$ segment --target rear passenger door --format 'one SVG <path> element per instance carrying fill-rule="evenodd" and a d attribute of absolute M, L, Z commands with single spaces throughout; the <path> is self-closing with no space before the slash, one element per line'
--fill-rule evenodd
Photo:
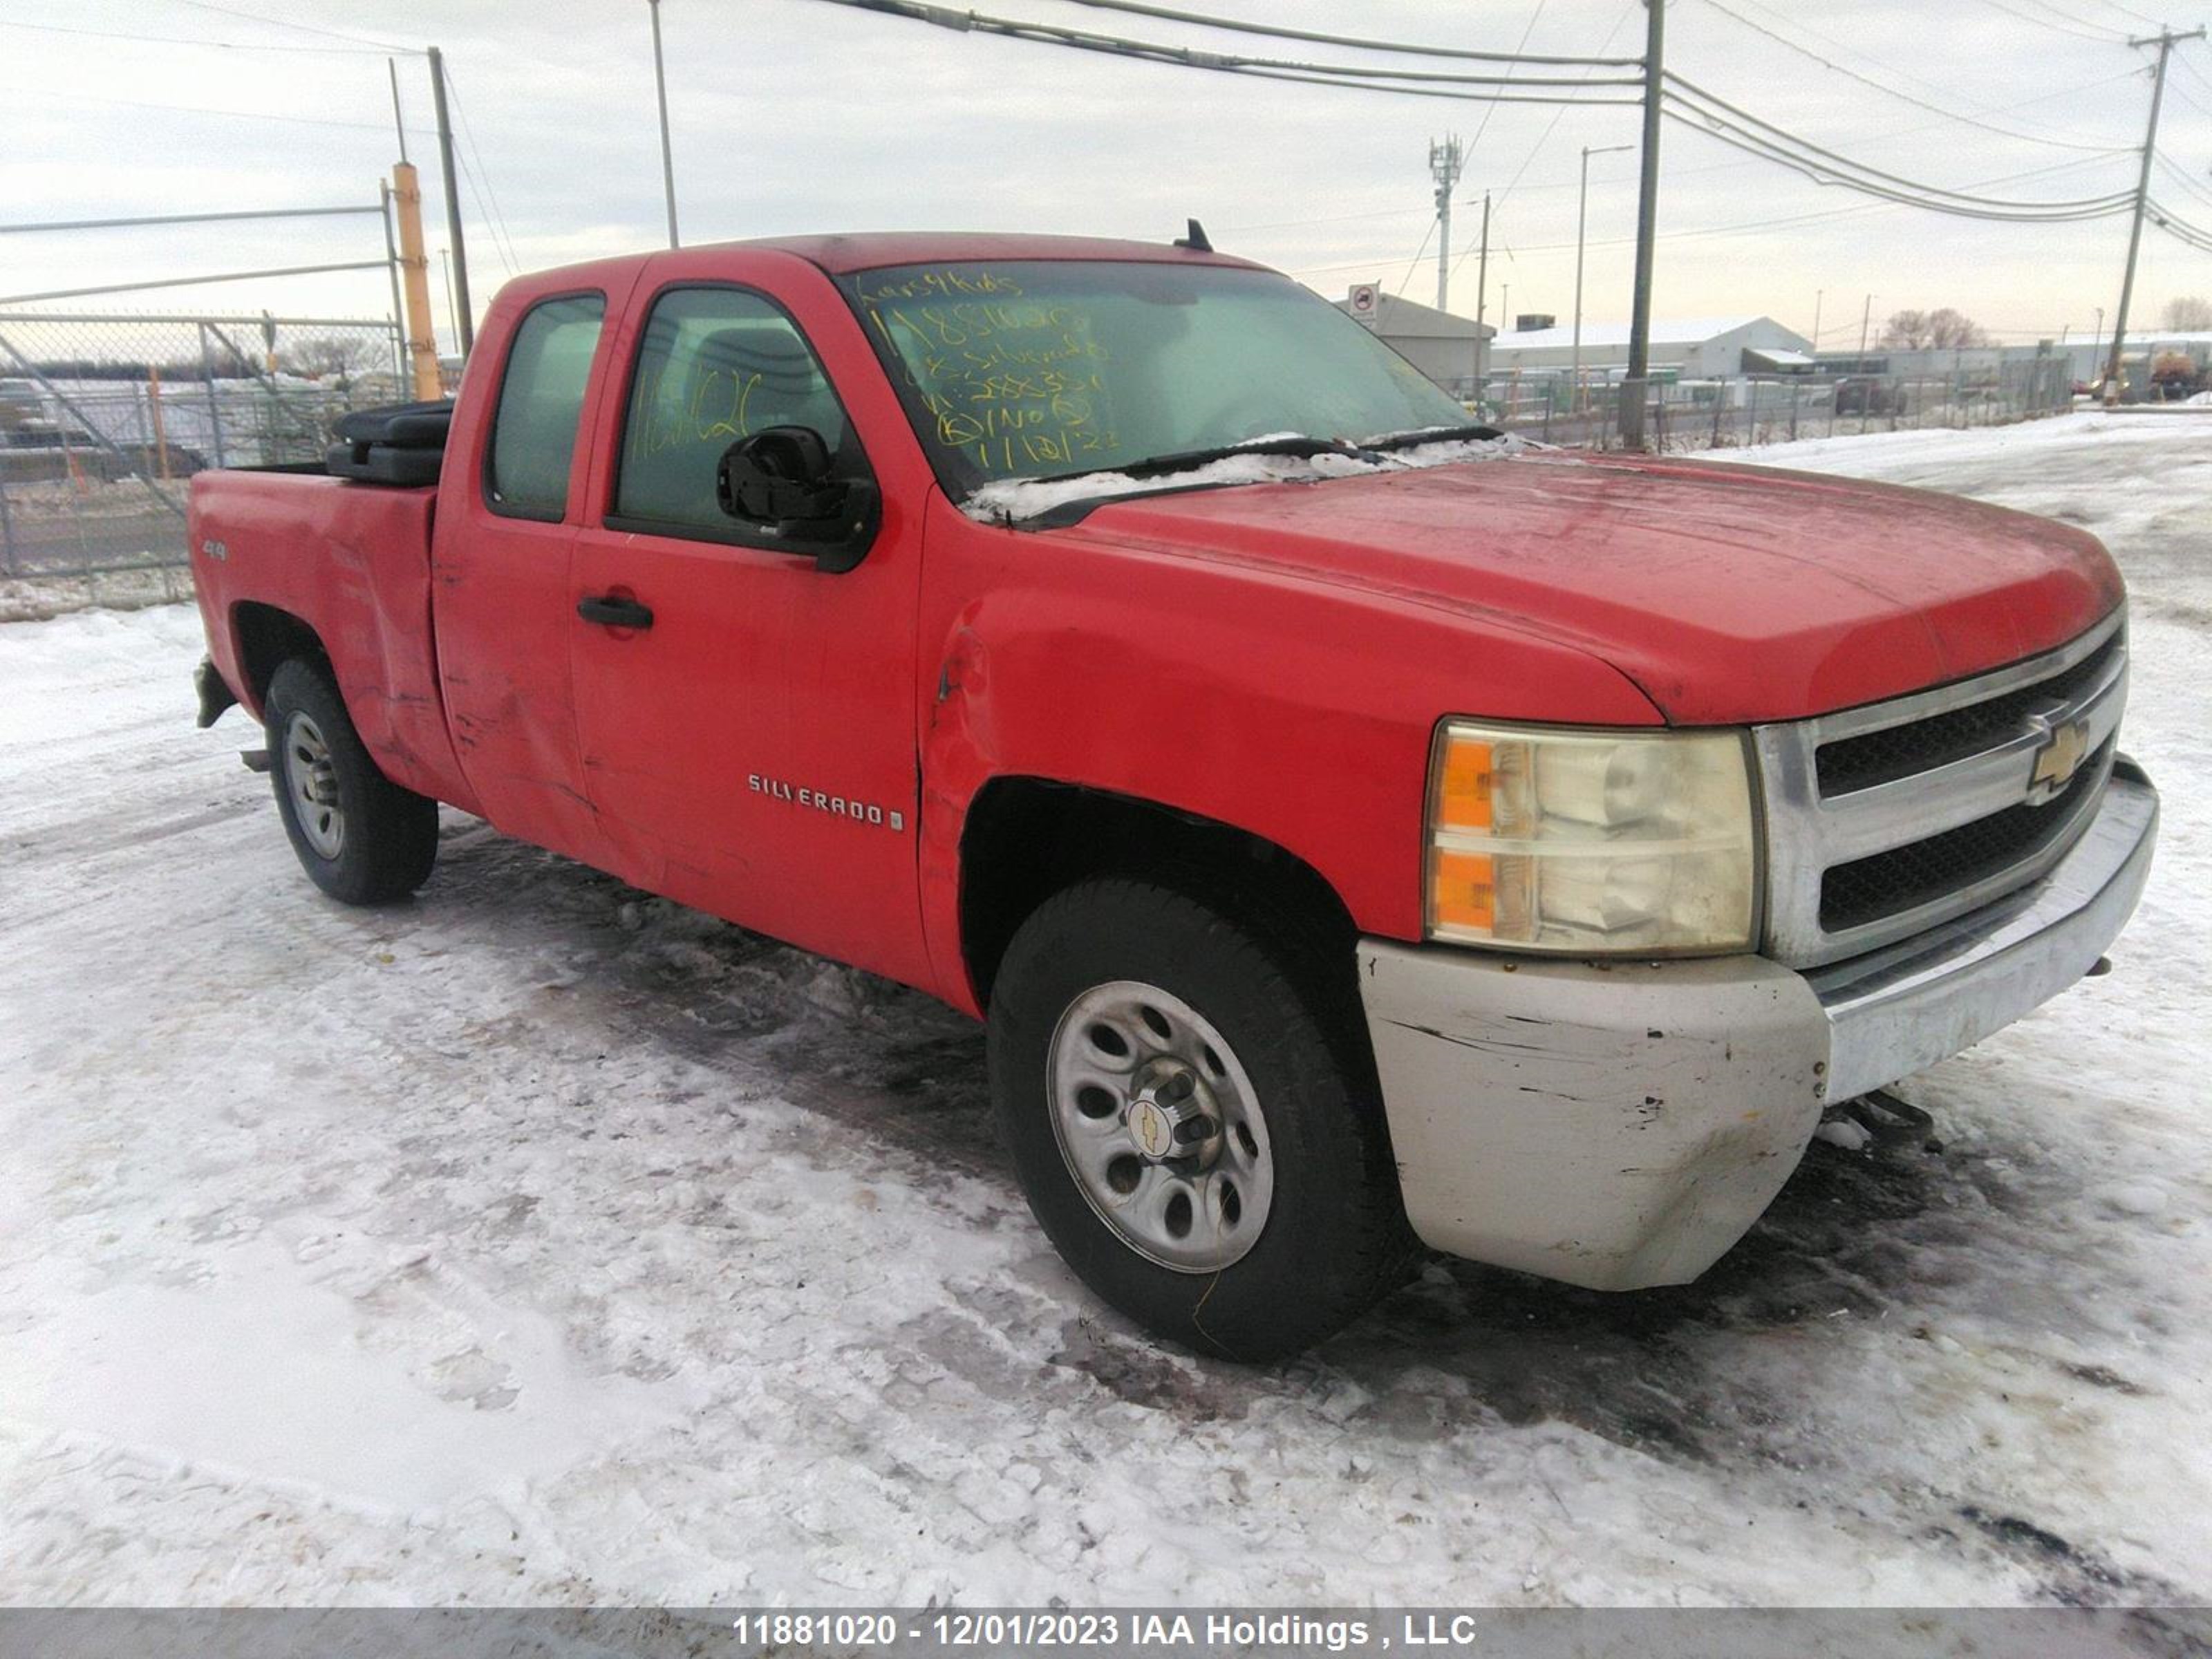
<path fill-rule="evenodd" d="M 434 535 L 434 613 L 441 684 L 459 762 L 485 817 L 503 831 L 600 866 L 611 854 L 583 787 L 568 653 L 574 621 L 569 567 L 582 500 L 579 449 L 584 412 L 597 389 L 595 367 L 612 295 L 591 289 L 523 300 L 511 322 L 495 310 L 471 373 L 498 375 L 491 416 L 450 455 Z"/>
<path fill-rule="evenodd" d="M 732 442 L 770 427 L 806 426 L 822 436 L 842 477 L 877 479 L 871 435 L 855 421 L 799 315 L 766 290 L 726 282 L 677 282 L 654 292 L 623 348 L 626 380 L 603 439 L 605 470 L 594 514 L 578 536 L 571 599 L 608 620 L 578 624 L 572 647 L 585 787 L 616 849 L 617 869 L 636 884 L 839 959 L 913 981 L 927 976 L 917 901 L 914 652 L 921 514 L 887 490 L 883 522 L 858 567 L 835 574 L 729 516 L 717 502 L 716 465 Z M 846 329 L 864 351 L 849 315 L 822 309 L 818 321 Z M 823 281 L 817 306 L 840 306 Z"/>

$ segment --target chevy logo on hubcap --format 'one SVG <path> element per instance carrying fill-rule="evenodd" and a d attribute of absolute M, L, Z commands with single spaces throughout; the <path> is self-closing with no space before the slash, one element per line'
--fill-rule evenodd
<path fill-rule="evenodd" d="M 2077 720 L 2053 730 L 2043 747 L 2038 751 L 2030 784 L 2029 797 L 2031 800 L 2048 799 L 2062 791 L 2077 771 L 2088 751 L 2088 731 L 2087 720 Z"/>
<path fill-rule="evenodd" d="M 1165 1113 L 1155 1103 L 1147 1100 L 1140 1100 L 1132 1108 L 1127 1124 L 1133 1140 L 1141 1152 L 1153 1159 L 1164 1158 L 1171 1150 L 1173 1144 L 1173 1127 Z"/>

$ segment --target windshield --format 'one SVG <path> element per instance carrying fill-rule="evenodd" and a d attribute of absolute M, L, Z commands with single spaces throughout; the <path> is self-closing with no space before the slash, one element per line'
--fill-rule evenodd
<path fill-rule="evenodd" d="M 1353 319 L 1284 276 L 1219 264 L 1026 261 L 878 269 L 844 277 L 843 284 L 889 367 L 933 466 L 956 500 L 993 481 L 1068 477 L 1285 434 L 1352 441 L 1419 428 L 1464 426 L 1465 410 Z"/>

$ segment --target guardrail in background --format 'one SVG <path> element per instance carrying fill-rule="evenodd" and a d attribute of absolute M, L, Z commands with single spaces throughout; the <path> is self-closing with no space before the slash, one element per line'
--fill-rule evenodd
<path fill-rule="evenodd" d="M 141 572 L 176 573 L 186 568 L 185 480 L 207 466 L 273 465 L 321 459 L 330 421 L 348 410 L 405 399 L 401 342 L 389 320 L 232 315 L 105 315 L 0 312 L 0 578 L 93 578 Z"/>

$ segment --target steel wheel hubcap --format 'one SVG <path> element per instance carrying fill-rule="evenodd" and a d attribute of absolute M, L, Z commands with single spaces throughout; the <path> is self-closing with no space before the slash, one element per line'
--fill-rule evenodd
<path fill-rule="evenodd" d="M 1180 998 L 1149 984 L 1121 980 L 1096 987 L 1073 1000 L 1057 1024 L 1048 1051 L 1048 1069 L 1054 1133 L 1068 1170 L 1095 1212 L 1133 1249 L 1164 1267 L 1193 1273 L 1218 1271 L 1242 1259 L 1255 1244 L 1267 1222 L 1273 1195 L 1272 1154 L 1257 1094 L 1233 1050 L 1212 1025 Z"/>
<path fill-rule="evenodd" d="M 313 850 L 324 859 L 336 859 L 343 848 L 345 828 L 329 744 L 314 720 L 304 712 L 295 712 L 287 724 L 283 750 L 286 781 L 301 832 Z"/>

